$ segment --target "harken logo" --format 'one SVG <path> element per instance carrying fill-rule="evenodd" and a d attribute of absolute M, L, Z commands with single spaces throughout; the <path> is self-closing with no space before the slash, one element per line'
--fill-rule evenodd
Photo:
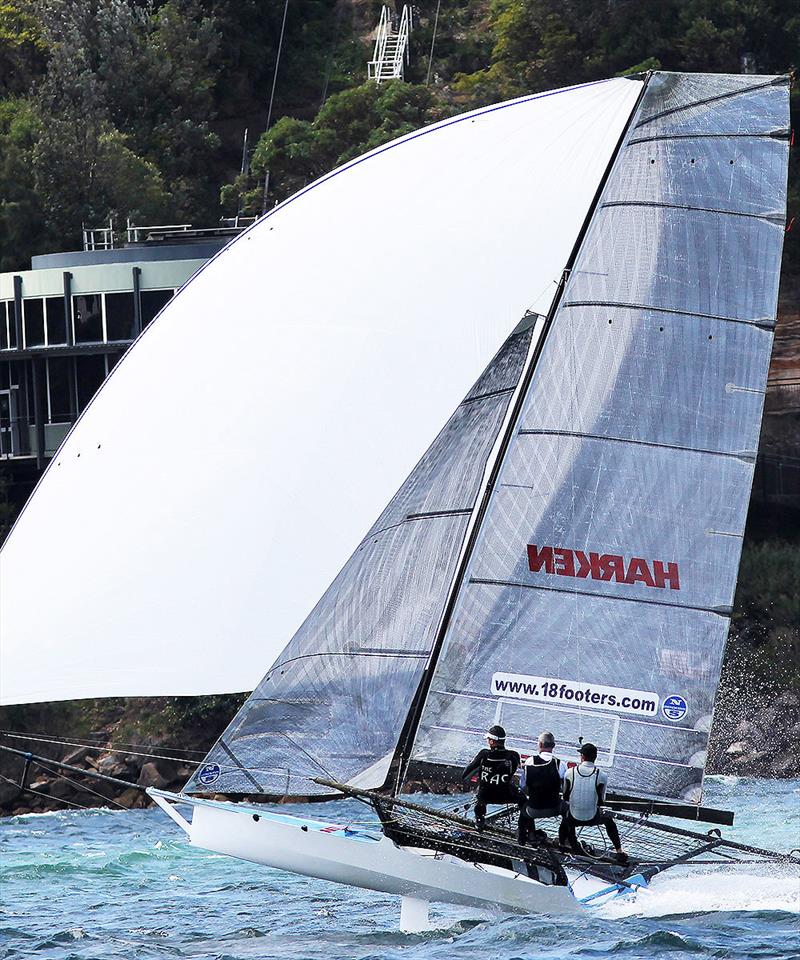
<path fill-rule="evenodd" d="M 548 574 L 630 584 L 642 584 L 647 587 L 664 589 L 668 586 L 672 590 L 680 590 L 678 563 L 636 557 L 626 558 L 621 555 L 592 552 L 556 547 L 529 544 L 527 548 L 529 569 L 533 573 L 544 571 Z"/>

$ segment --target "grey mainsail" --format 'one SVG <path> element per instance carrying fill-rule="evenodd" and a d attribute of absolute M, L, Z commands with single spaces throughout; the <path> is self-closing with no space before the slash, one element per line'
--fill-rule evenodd
<path fill-rule="evenodd" d="M 582 737 L 598 744 L 614 790 L 650 797 L 700 802 L 707 742 L 736 580 L 755 461 L 776 309 L 785 212 L 789 122 L 787 78 L 660 74 L 651 77 L 607 180 L 555 314 L 441 641 L 414 744 L 409 775 L 446 776 L 472 756 L 488 724 L 501 722 L 515 747 L 533 751 L 538 730 L 551 728 L 562 745 Z"/>
<path fill-rule="evenodd" d="M 278 659 L 215 745 L 186 788 L 187 792 L 262 793 L 274 795 L 304 795 L 327 792 L 311 781 L 320 776 L 370 787 L 383 784 L 412 700 L 432 647 L 487 462 L 528 356 L 535 317 L 531 314 L 507 340 Z"/>

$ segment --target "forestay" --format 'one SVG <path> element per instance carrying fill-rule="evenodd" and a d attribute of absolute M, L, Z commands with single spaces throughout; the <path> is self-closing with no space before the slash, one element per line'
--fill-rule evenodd
<path fill-rule="evenodd" d="M 444 637 L 414 748 L 411 775 L 444 775 L 472 755 L 489 723 L 502 722 L 515 749 L 533 751 L 538 731 L 552 729 L 569 760 L 579 735 L 598 744 L 614 791 L 699 803 L 708 736 L 735 586 L 754 467 L 775 316 L 785 210 L 788 145 L 788 92 L 786 78 L 658 74 L 651 79 L 612 169 L 549 331 Z"/>
<path fill-rule="evenodd" d="M 568 252 L 641 87 L 640 81 L 619 79 L 532 96 L 441 122 L 360 157 L 295 195 L 234 241 L 184 287 L 124 357 L 64 443 L 0 553 L 0 702 L 9 703 L 101 696 L 205 694 L 252 689 L 301 623 L 527 308 L 546 313 Z"/>

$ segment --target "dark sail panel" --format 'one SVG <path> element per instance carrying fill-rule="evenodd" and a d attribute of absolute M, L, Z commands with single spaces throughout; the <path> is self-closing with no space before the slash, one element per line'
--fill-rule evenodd
<path fill-rule="evenodd" d="M 651 79 L 603 190 L 535 369 L 443 641 L 413 750 L 411 771 L 444 776 L 472 756 L 490 722 L 506 725 L 515 746 L 533 750 L 540 729 L 552 729 L 571 760 L 578 736 L 597 742 L 614 791 L 700 802 L 705 753 L 733 597 L 755 460 L 775 316 L 786 198 L 788 91 L 776 78 L 657 74 Z"/>
<path fill-rule="evenodd" d="M 325 792 L 310 780 L 321 775 L 342 782 L 356 778 L 359 786 L 380 786 L 384 781 L 407 713 L 429 655 L 489 456 L 530 348 L 532 325 L 526 322 L 507 341 L 371 529 L 326 593 L 221 737 L 187 787 L 188 791 L 285 795 L 306 795 Z"/>

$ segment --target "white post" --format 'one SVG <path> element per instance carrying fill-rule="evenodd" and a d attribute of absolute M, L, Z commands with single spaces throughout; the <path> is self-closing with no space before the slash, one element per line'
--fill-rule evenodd
<path fill-rule="evenodd" d="M 404 896 L 401 901 L 400 930 L 405 933 L 415 933 L 428 931 L 432 929 L 429 918 L 429 905 L 428 901 L 412 897 Z"/>

